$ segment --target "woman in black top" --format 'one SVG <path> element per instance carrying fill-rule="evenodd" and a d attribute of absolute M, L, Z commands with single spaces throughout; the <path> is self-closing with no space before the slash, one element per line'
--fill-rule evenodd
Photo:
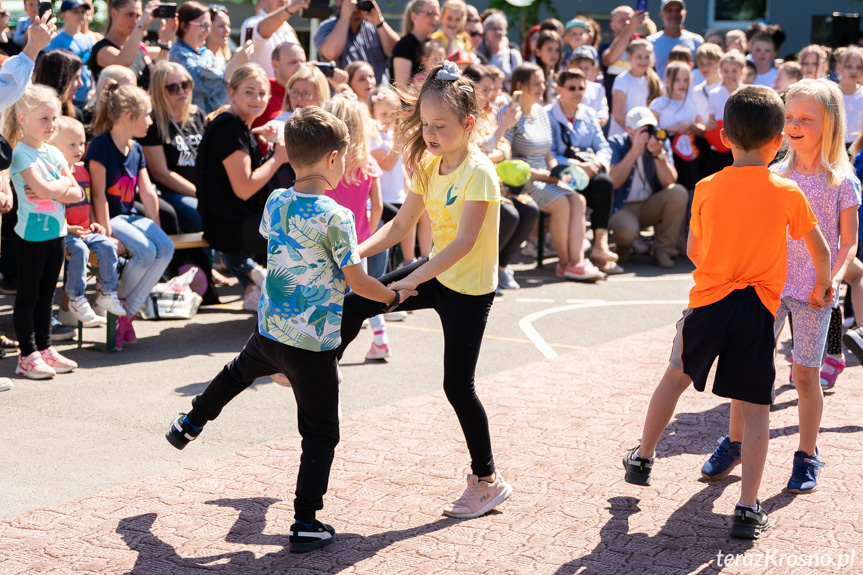
<path fill-rule="evenodd" d="M 390 67 L 390 75 L 396 85 L 404 88 L 410 84 L 411 78 L 420 71 L 422 61 L 421 46 L 437 28 L 440 18 L 440 6 L 438 0 L 412 0 L 407 5 L 404 13 L 402 37 L 396 44 L 393 49 Z"/>
<path fill-rule="evenodd" d="M 167 60 L 168 49 L 176 34 L 177 26 L 176 18 L 167 21 L 163 19 L 159 34 L 159 47 L 144 47 L 143 42 L 149 23 L 153 20 L 152 11 L 159 2 L 150 2 L 144 10 L 140 0 L 112 0 L 109 5 L 108 16 L 105 27 L 105 37 L 94 45 L 88 63 L 92 71 L 94 85 L 102 69 L 110 65 L 119 65 L 130 68 L 136 74 L 138 86 L 146 90 L 149 86 L 151 69 L 154 60 Z"/>
<path fill-rule="evenodd" d="M 162 198 L 174 207 L 177 213 L 182 232 L 198 232 L 202 230 L 201 218 L 197 210 L 195 162 L 203 134 L 204 114 L 191 102 L 193 85 L 191 76 L 182 65 L 172 62 L 161 62 L 155 66 L 151 81 L 152 123 L 145 138 L 140 141 L 151 177 L 158 187 Z"/>
<path fill-rule="evenodd" d="M 198 151 L 196 165 L 198 208 L 202 220 L 204 235 L 211 247 L 223 253 L 225 264 L 247 290 L 244 309 L 255 310 L 265 272 L 252 260 L 252 256 L 266 253 L 267 243 L 258 231 L 268 193 L 267 184 L 287 158 L 283 143 L 277 142 L 266 160 L 258 145 L 256 134 L 265 131 L 263 126 L 252 133 L 251 124 L 263 112 L 269 99 L 270 83 L 265 71 L 257 64 L 249 63 L 238 68 L 231 78 L 228 87 L 229 104 L 208 124 Z"/>

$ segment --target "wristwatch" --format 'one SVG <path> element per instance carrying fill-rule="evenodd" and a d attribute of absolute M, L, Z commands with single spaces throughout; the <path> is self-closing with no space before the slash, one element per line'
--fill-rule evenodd
<path fill-rule="evenodd" d="M 385 24 L 385 20 L 383 19 L 382 18 L 381 22 L 376 25 L 375 24 L 375 28 L 380 28 Z"/>
<path fill-rule="evenodd" d="M 383 311 L 385 313 L 389 313 L 395 310 L 398 306 L 400 302 L 400 293 L 396 290 L 391 290 L 395 293 L 395 297 L 394 301 L 384 308 Z"/>
<path fill-rule="evenodd" d="M 157 45 L 161 48 L 170 50 L 172 46 L 172 42 L 170 41 L 164 42 L 166 41 L 158 40 Z"/>

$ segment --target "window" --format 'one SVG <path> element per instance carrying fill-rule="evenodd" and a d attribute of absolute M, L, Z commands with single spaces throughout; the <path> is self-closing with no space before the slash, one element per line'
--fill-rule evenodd
<path fill-rule="evenodd" d="M 707 0 L 707 28 L 713 28 L 726 29 L 739 28 L 753 20 L 766 19 L 769 12 L 769 6 L 770 0 Z"/>

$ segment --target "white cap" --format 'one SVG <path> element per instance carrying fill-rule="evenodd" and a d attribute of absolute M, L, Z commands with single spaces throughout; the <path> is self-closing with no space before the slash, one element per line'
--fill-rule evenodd
<path fill-rule="evenodd" d="M 625 120 L 626 127 L 634 131 L 646 125 L 650 125 L 657 126 L 657 121 L 655 116 L 649 108 L 641 106 L 633 107 L 626 115 Z"/>

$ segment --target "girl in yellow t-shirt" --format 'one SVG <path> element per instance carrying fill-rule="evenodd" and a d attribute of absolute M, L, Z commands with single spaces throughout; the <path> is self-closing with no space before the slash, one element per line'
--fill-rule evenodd
<path fill-rule="evenodd" d="M 360 245 L 360 257 L 368 257 L 393 246 L 411 231 L 423 212 L 427 211 L 431 219 L 434 244 L 431 255 L 384 276 L 380 281 L 392 289 L 416 289 L 418 294 L 397 308 L 405 311 L 433 308 L 440 317 L 445 339 L 444 364 L 444 390 L 459 419 L 471 457 L 471 472 L 465 493 L 443 511 L 447 515 L 466 519 L 483 515 L 509 497 L 513 489 L 495 469 L 486 414 L 474 388 L 475 370 L 484 331 L 498 279 L 498 237 L 500 190 L 493 163 L 469 140 L 478 118 L 482 117 L 473 81 L 462 76 L 455 63 L 446 62 L 431 69 L 417 97 L 403 95 L 404 113 L 398 127 L 404 146 L 405 163 L 412 175 L 411 190 L 395 217 Z M 359 332 L 363 320 L 381 313 L 381 304 L 352 293 L 345 298 L 342 320 L 342 342 L 338 357 Z"/>

